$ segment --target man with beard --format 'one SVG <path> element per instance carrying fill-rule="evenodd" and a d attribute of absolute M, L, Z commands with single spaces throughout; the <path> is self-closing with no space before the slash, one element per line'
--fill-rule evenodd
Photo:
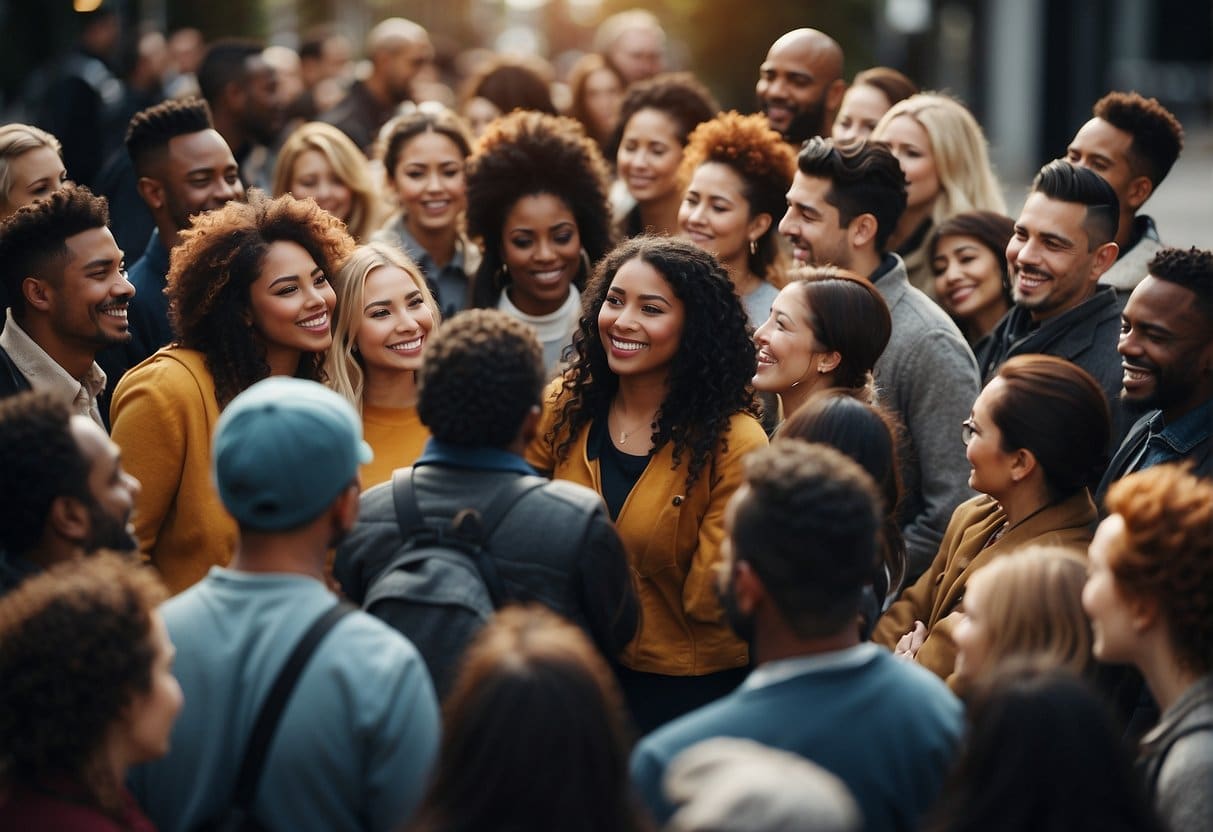
<path fill-rule="evenodd" d="M 800 28 L 784 34 L 770 47 L 766 59 L 761 65 L 756 90 L 761 112 L 765 113 L 773 129 L 781 133 L 788 142 L 798 147 L 806 140 L 814 136 L 827 136 L 846 90 L 846 84 L 842 77 L 844 60 L 843 51 L 837 42 L 825 33 L 809 28 Z"/>
<path fill-rule="evenodd" d="M 240 167 L 242 179 L 246 186 L 269 190 L 274 162 L 272 149 L 277 141 L 286 117 L 286 100 L 280 90 L 277 72 L 263 57 L 263 48 L 255 42 L 223 39 L 209 48 L 198 71 L 198 82 L 202 96 L 210 106 L 215 128 L 231 149 Z"/>
<path fill-rule="evenodd" d="M 128 276 L 137 293 L 129 308 L 130 340 L 119 348 L 106 350 L 99 360 L 108 377 L 108 390 L 113 391 L 122 374 L 173 339 L 168 317 L 168 303 L 164 293 L 171 249 L 180 241 L 179 232 L 189 227 L 191 216 L 220 207 L 230 200 L 243 200 L 244 191 L 236 161 L 225 139 L 214 129 L 206 102 L 195 99 L 167 101 L 135 114 L 127 129 L 126 148 L 136 173 L 139 193 L 156 223 L 140 259 L 130 268 Z"/>
<path fill-rule="evenodd" d="M 1133 472 L 1166 462 L 1190 461 L 1197 476 L 1213 477 L 1213 252 L 1193 248 L 1188 250 L 1164 249 L 1148 264 L 1149 275 L 1135 288 L 1124 309 L 1118 346 L 1123 368 L 1122 401 L 1129 412 L 1142 415 L 1129 431 L 1098 488 L 1098 503 L 1111 483 Z"/>
<path fill-rule="evenodd" d="M 1121 439 L 1124 428 L 1120 398 L 1123 371 L 1115 349 L 1120 329 L 1119 306 L 1115 290 L 1099 283 L 1099 277 L 1116 262 L 1119 203 L 1113 187 L 1092 171 L 1057 159 L 1039 170 L 1006 249 L 1014 302 L 977 355 L 983 381 L 988 382 L 1010 356 L 1032 353 L 1048 354 L 1069 360 L 1091 374 L 1105 391 L 1111 411 L 1114 441 Z"/>
<path fill-rule="evenodd" d="M 723 584 L 724 605 L 738 633 L 749 639 L 756 668 L 736 691 L 657 730 L 639 743 L 631 759 L 632 781 L 660 824 L 671 816 L 671 808 L 661 789 L 665 770 L 681 751 L 701 741 L 722 736 L 742 738 L 804 756 L 842 779 L 862 808 L 868 830 L 914 829 L 939 791 L 962 731 L 962 706 L 939 679 L 913 663 L 900 661 L 883 648 L 860 640 L 857 625 L 862 590 L 876 556 L 880 498 L 872 479 L 854 462 L 832 448 L 784 438 L 746 458 L 746 479 L 726 507 Z"/>
<path fill-rule="evenodd" d="M 107 549 L 133 553 L 137 547 L 130 520 L 141 487 L 138 480 L 123 470 L 117 447 L 90 418 L 72 414 L 68 406 L 48 393 L 24 392 L 0 402 L 0 503 L 0 594 L 7 593 L 28 576 L 60 563 Z"/>
<path fill-rule="evenodd" d="M 411 98 L 413 78 L 434 59 L 434 51 L 426 29 L 414 22 L 397 17 L 386 19 L 375 26 L 368 35 L 366 50 L 371 63 L 371 72 L 366 79 L 355 82 L 344 99 L 319 119 L 339 128 L 370 156 L 380 127 L 392 116 L 400 105 Z"/>
<path fill-rule="evenodd" d="M 67 185 L 46 199 L 23 208 L 0 225 L 0 280 L 11 303 L 0 339 L 0 397 L 31 389 L 49 392 L 79 415 L 88 416 L 104 428 L 97 397 L 106 387 L 106 374 L 94 359 L 104 347 L 129 342 L 128 307 L 135 290 L 126 277 L 122 253 L 109 230 L 107 202 L 82 186 Z"/>

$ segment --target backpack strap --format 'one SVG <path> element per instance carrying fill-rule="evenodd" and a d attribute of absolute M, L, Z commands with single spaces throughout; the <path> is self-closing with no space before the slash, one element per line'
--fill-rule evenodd
<path fill-rule="evenodd" d="M 281 716 L 300 676 L 319 644 L 333 627 L 346 615 L 355 609 L 350 605 L 339 601 L 317 618 L 304 633 L 281 669 L 258 713 L 242 760 L 234 791 L 233 806 L 247 814 L 251 811 L 267 753 Z"/>
<path fill-rule="evenodd" d="M 478 572 L 485 584 L 494 608 L 498 609 L 510 600 L 510 595 L 499 573 L 495 559 L 487 552 L 487 542 L 499 524 L 514 506 L 526 495 L 548 481 L 537 477 L 519 477 L 500 488 L 482 512 L 468 507 L 458 511 L 450 522 L 447 533 L 464 543 Z M 417 502 L 414 467 L 406 470 L 397 469 L 392 476 L 393 499 L 398 524 L 405 542 L 432 531 L 426 524 Z"/>

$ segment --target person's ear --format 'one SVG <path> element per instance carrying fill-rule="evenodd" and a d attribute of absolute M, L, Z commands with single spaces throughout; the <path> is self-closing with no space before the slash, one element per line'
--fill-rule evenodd
<path fill-rule="evenodd" d="M 847 84 L 843 79 L 839 78 L 832 82 L 829 87 L 826 94 L 826 113 L 833 119 L 837 114 L 841 106 L 841 103 L 847 89 Z"/>
<path fill-rule="evenodd" d="M 1091 272 L 1093 281 L 1107 271 L 1116 261 L 1119 254 L 1119 246 L 1114 242 L 1108 242 L 1098 248 L 1094 253 Z"/>
<path fill-rule="evenodd" d="M 1013 482 L 1020 482 L 1028 478 L 1037 468 L 1038 462 L 1033 452 L 1025 448 L 1021 448 L 1014 452 L 1011 468 L 1011 478 Z"/>
<path fill-rule="evenodd" d="M 738 611 L 743 615 L 748 616 L 753 614 L 760 603 L 767 594 L 764 583 L 747 560 L 737 560 L 734 566 L 733 585 L 734 600 Z"/>
<path fill-rule="evenodd" d="M 818 361 L 817 368 L 817 372 L 823 374 L 834 372 L 841 363 L 841 354 L 837 351 L 832 351 L 827 353 Z"/>
<path fill-rule="evenodd" d="M 879 226 L 875 215 L 868 213 L 862 213 L 854 218 L 847 230 L 849 241 L 852 249 L 861 249 L 874 244 Z"/>
<path fill-rule="evenodd" d="M 53 288 L 46 280 L 33 276 L 28 276 L 21 282 L 21 291 L 26 306 L 42 312 L 47 312 L 52 302 Z"/>
<path fill-rule="evenodd" d="M 750 221 L 747 230 L 747 236 L 750 245 L 755 245 L 760 238 L 769 230 L 773 222 L 773 218 L 771 214 L 764 212 L 756 215 Z"/>
<path fill-rule="evenodd" d="M 71 496 L 61 495 L 52 500 L 48 514 L 47 522 L 59 536 L 67 540 L 75 542 L 86 540 L 91 532 L 91 519 L 86 505 L 80 499 Z"/>
<path fill-rule="evenodd" d="M 1157 599 L 1148 596 L 1130 595 L 1125 599 L 1129 607 L 1131 627 L 1139 634 L 1143 634 L 1162 622 L 1162 614 L 1160 605 Z"/>
<path fill-rule="evenodd" d="M 332 511 L 334 522 L 338 532 L 343 535 L 351 531 L 356 523 L 359 514 L 361 489 L 360 478 L 356 478 L 339 496 L 335 502 Z"/>
<path fill-rule="evenodd" d="M 1126 196 L 1126 201 L 1133 210 L 1134 213 L 1147 201 L 1152 194 L 1154 187 L 1153 183 L 1148 176 L 1140 175 L 1131 180 L 1128 186 Z"/>
<path fill-rule="evenodd" d="M 144 202 L 153 210 L 160 210 L 166 205 L 165 189 L 161 181 L 148 177 L 140 177 L 137 182 L 137 189 Z"/>
<path fill-rule="evenodd" d="M 526 413 L 519 429 L 518 438 L 524 446 L 529 446 L 538 434 L 538 428 L 542 415 L 542 408 L 538 405 L 533 405 L 530 410 Z"/>

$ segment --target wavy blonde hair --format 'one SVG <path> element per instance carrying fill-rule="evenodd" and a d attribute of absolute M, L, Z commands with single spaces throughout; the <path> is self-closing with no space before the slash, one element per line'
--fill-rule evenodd
<path fill-rule="evenodd" d="M 922 127 L 927 135 L 941 190 L 933 204 L 932 220 L 935 225 L 959 213 L 977 210 L 985 210 L 1005 214 L 1006 207 L 1001 188 L 989 161 L 987 140 L 980 126 L 967 108 L 954 98 L 941 93 L 929 92 L 916 94 L 893 105 L 880 120 L 873 131 L 871 140 L 879 144 L 890 122 L 897 117 L 909 117 Z"/>
<path fill-rule="evenodd" d="M 371 273 L 380 267 L 396 267 L 408 274 L 418 288 L 434 319 L 435 328 L 439 325 L 441 318 L 439 308 L 427 283 L 420 270 L 406 254 L 394 245 L 376 241 L 357 247 L 338 272 L 335 281 L 337 303 L 333 331 L 333 344 L 327 354 L 324 370 L 327 385 L 344 397 L 361 413 L 365 380 L 361 357 L 355 353 L 356 339 L 364 305 L 365 283 Z"/>
<path fill-rule="evenodd" d="M 295 165 L 303 154 L 313 150 L 319 152 L 326 158 L 337 177 L 351 192 L 351 213 L 346 223 L 349 233 L 357 240 L 362 241 L 376 229 L 379 218 L 379 197 L 368 170 L 368 161 L 359 149 L 341 130 L 326 123 L 312 122 L 301 125 L 289 136 L 279 152 L 275 166 L 272 186 L 274 195 L 279 196 L 288 192 Z"/>
<path fill-rule="evenodd" d="M 62 147 L 60 141 L 53 135 L 35 126 L 17 123 L 0 126 L 0 215 L 13 211 L 8 201 L 9 194 L 13 186 L 11 163 L 27 152 L 43 147 L 50 147 L 62 159 Z"/>

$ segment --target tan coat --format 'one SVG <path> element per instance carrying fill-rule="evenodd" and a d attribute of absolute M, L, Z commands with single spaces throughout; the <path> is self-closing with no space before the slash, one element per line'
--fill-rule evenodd
<path fill-rule="evenodd" d="M 929 568 L 880 618 L 872 636 L 873 641 L 892 649 L 904 634 L 913 628 L 915 620 L 922 620 L 927 628 L 927 637 L 917 655 L 918 662 L 946 680 L 953 673 L 957 651 L 952 634 L 960 615 L 958 611 L 968 581 L 974 573 L 994 560 L 1029 544 L 1072 546 L 1084 557 L 1098 514 L 1086 489 L 1066 500 L 1047 508 L 1011 529 L 991 546 L 984 545 L 1005 520 L 1005 514 L 993 498 L 983 494 L 962 503 L 954 512 L 936 557 Z"/>

